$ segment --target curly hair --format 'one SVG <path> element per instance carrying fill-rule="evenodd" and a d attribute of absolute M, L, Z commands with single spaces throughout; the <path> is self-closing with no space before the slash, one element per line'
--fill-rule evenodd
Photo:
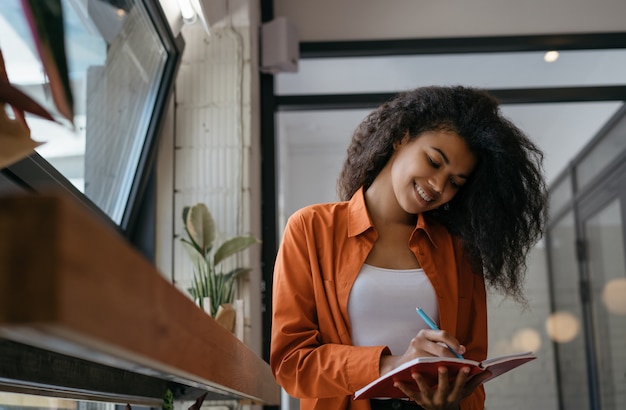
<path fill-rule="evenodd" d="M 526 269 L 526 255 L 542 236 L 547 214 L 547 190 L 542 169 L 543 153 L 525 134 L 501 114 L 497 100 L 484 90 L 460 86 L 446 87 L 431 86 L 403 92 L 370 113 L 355 130 L 337 184 L 338 193 L 342 200 L 348 200 L 362 186 L 367 189 L 394 153 L 394 144 L 401 141 L 407 133 L 412 140 L 427 131 L 453 131 L 461 136 L 477 159 L 477 164 L 468 181 L 446 206 L 427 212 L 425 216 L 436 219 L 454 235 L 459 236 L 473 264 L 483 273 L 487 284 L 524 303 L 522 290 Z"/>

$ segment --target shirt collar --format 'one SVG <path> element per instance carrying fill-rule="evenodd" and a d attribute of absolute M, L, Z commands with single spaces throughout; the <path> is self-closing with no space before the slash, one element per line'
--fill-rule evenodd
<path fill-rule="evenodd" d="M 348 237 L 358 236 L 374 226 L 372 222 L 366 207 L 364 196 L 364 190 L 362 186 L 352 197 L 349 202 L 348 209 L 349 209 L 348 222 Z"/>
<path fill-rule="evenodd" d="M 355 192 L 348 204 L 349 211 L 348 220 L 348 236 L 351 237 L 360 235 L 369 229 L 374 227 L 365 203 L 363 186 Z M 421 230 L 425 232 L 432 244 L 436 247 L 432 233 L 432 222 L 430 225 L 422 213 L 419 213 L 416 225 L 416 230 Z"/>
<path fill-rule="evenodd" d="M 433 238 L 433 228 L 434 222 L 432 222 L 432 218 L 426 218 L 423 213 L 418 214 L 418 219 L 416 225 L 416 230 L 420 230 L 424 231 L 432 244 L 436 248 L 438 248 Z M 427 219 L 430 219 L 431 223 L 428 223 Z"/>

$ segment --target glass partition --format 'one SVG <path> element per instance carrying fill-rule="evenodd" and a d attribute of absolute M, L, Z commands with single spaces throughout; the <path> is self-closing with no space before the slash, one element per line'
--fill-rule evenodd
<path fill-rule="evenodd" d="M 591 181 L 626 149 L 626 116 L 621 114 L 621 117 L 601 139 L 591 147 L 576 166 L 577 189 L 580 190 Z"/>
<path fill-rule="evenodd" d="M 552 280 L 552 288 L 553 312 L 545 323 L 548 334 L 555 343 L 557 362 L 557 372 L 559 380 L 560 400 L 563 409 L 577 409 L 582 410 L 589 409 L 587 369 L 585 342 L 585 324 L 583 316 L 583 308 L 580 298 L 580 277 L 577 263 L 575 221 L 573 213 L 569 212 L 549 230 L 550 269 Z"/>
<path fill-rule="evenodd" d="M 567 174 L 550 188 L 549 207 L 549 217 L 553 218 L 569 203 L 570 203 L 573 197 L 572 184 L 572 179 L 570 174 Z"/>
<path fill-rule="evenodd" d="M 626 84 L 626 71 L 622 69 L 626 64 L 626 48 L 605 50 L 579 50 L 561 51 L 556 61 L 546 61 L 546 52 L 461 53 L 457 54 L 425 54 L 400 56 L 333 58 L 309 58 L 300 60 L 298 74 L 289 73 L 277 76 L 276 88 L 279 95 L 370 93 L 395 91 L 433 84 L 458 84 L 495 89 L 597 86 Z M 374 80 L 371 73 L 377 73 Z"/>
<path fill-rule="evenodd" d="M 65 398 L 40 396 L 27 394 L 9 393 L 0 391 L 0 409 L 5 410 L 115 410 L 121 406 L 125 406 L 125 402 L 115 403 L 100 402 L 91 400 L 80 400 Z M 142 407 L 145 409 L 148 407 Z"/>
<path fill-rule="evenodd" d="M 591 285 L 591 293 L 597 361 L 601 404 L 603 409 L 626 409 L 626 363 L 623 352 L 626 339 L 626 264 L 624 242 L 624 228 L 622 218 L 622 205 L 619 197 L 584 222 L 584 231 L 588 254 L 587 263 Z"/>

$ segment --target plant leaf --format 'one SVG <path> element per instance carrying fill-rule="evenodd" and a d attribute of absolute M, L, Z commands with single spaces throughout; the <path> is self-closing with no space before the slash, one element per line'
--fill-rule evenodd
<path fill-rule="evenodd" d="M 206 392 L 203 394 L 195 400 L 195 402 L 187 409 L 190 410 L 200 410 L 202 406 L 204 400 L 208 393 L 209 392 Z"/>
<path fill-rule="evenodd" d="M 246 274 L 252 271 L 252 268 L 236 268 L 231 271 L 227 273 L 223 274 L 223 276 L 224 276 L 230 280 L 234 280 L 238 277 L 242 275 Z"/>
<path fill-rule="evenodd" d="M 198 245 L 202 251 L 203 255 L 206 255 L 212 247 L 217 236 L 217 229 L 212 216 L 206 205 L 202 203 L 197 203 L 188 209 L 186 213 L 185 226 L 188 233 L 192 241 Z"/>
<path fill-rule="evenodd" d="M 52 98 L 59 112 L 73 124 L 74 123 L 73 98 L 69 78 L 66 54 L 62 5 L 60 0 L 22 0 L 22 6 L 30 27 L 34 42 L 49 81 Z"/>
<path fill-rule="evenodd" d="M 204 258 L 201 252 L 201 249 L 198 248 L 197 245 L 191 242 L 184 238 L 181 238 L 181 242 L 183 243 L 183 247 L 185 248 L 191 259 L 194 264 L 199 262 L 197 261 L 204 261 Z"/>
<path fill-rule="evenodd" d="M 230 239 L 223 243 L 217 250 L 214 256 L 213 261 L 214 266 L 218 265 L 222 261 L 227 258 L 237 253 L 246 249 L 256 243 L 261 243 L 258 239 L 252 236 L 238 236 Z"/>
<path fill-rule="evenodd" d="M 187 230 L 186 224 L 188 213 L 190 208 L 189 206 L 185 206 L 183 209 L 182 216 L 183 221 L 185 230 Z"/>
<path fill-rule="evenodd" d="M 183 227 L 189 238 L 189 240 L 185 239 L 186 238 L 181 238 L 182 241 L 190 245 L 199 253 L 204 256 L 206 256 L 202 248 L 201 244 L 197 243 L 192 235 L 189 231 L 187 221 L 189 214 L 190 207 L 186 205 L 183 209 Z"/>
<path fill-rule="evenodd" d="M 168 388 L 166 391 L 163 399 L 162 410 L 174 410 L 174 405 L 173 401 L 174 399 L 172 391 Z"/>

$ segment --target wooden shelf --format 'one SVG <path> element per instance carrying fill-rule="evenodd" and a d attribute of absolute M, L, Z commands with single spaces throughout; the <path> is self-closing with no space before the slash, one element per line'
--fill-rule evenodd
<path fill-rule="evenodd" d="M 169 282 L 117 232 L 76 200 L 60 195 L 50 195 L 0 197 L 0 337 L 10 341 L 108 368 L 210 393 L 222 398 L 230 398 L 258 404 L 275 405 L 280 402 L 280 390 L 273 378 L 268 364 L 218 323 L 206 314 Z M 19 376 L 0 375 L 0 384 L 28 385 L 30 380 L 14 380 Z"/>

